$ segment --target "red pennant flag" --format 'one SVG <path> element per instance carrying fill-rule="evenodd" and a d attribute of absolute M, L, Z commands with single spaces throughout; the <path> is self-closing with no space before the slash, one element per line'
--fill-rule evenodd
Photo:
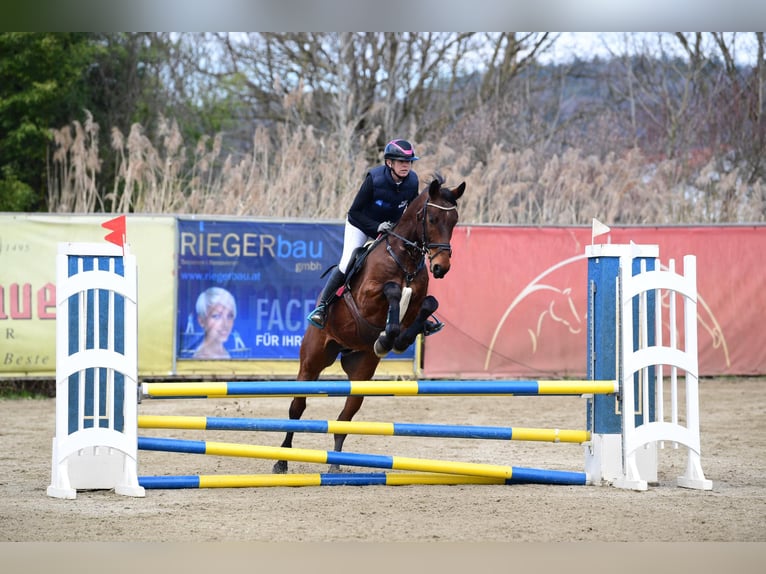
<path fill-rule="evenodd" d="M 124 248 L 126 236 L 126 215 L 122 215 L 103 223 L 102 222 L 102 227 L 111 231 L 111 233 L 107 234 L 104 239 L 112 243 Z"/>

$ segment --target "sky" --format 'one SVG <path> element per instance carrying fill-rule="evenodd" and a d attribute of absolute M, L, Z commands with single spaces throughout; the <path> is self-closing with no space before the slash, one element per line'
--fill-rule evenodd
<path fill-rule="evenodd" d="M 678 49 L 673 39 L 664 34 L 661 41 L 657 32 L 561 32 L 554 49 L 540 58 L 543 63 L 566 63 L 576 58 L 584 60 L 589 60 L 596 56 L 603 58 L 609 58 L 611 54 L 622 55 L 636 51 L 652 51 L 659 54 L 661 47 L 659 42 L 663 41 L 662 48 L 668 53 L 675 55 L 682 55 Z M 753 64 L 757 57 L 754 33 L 750 32 L 737 32 L 735 39 L 736 45 L 735 59 L 740 64 Z M 727 33 L 728 38 L 732 38 L 732 33 Z"/>

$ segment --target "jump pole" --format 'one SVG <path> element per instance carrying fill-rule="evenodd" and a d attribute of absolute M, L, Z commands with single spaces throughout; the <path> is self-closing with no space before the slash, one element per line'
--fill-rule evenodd
<path fill-rule="evenodd" d="M 590 431 L 584 430 L 461 425 L 419 424 L 411 423 L 319 420 L 228 417 L 182 416 L 156 415 L 138 415 L 138 428 L 198 430 L 286 432 L 424 437 L 511 440 L 533 441 L 563 443 L 583 443 L 590 440 Z"/>
<path fill-rule="evenodd" d="M 579 395 L 616 393 L 620 387 L 615 377 L 607 380 L 433 380 L 365 381 L 334 380 L 316 381 L 255 381 L 175 383 L 142 383 L 141 388 L 142 396 L 148 398 L 206 398 L 271 396 L 319 396 L 336 397 L 353 395 L 358 396 L 459 396 L 463 395 L 478 396 L 500 396 Z"/>
<path fill-rule="evenodd" d="M 208 441 L 146 437 L 138 437 L 138 449 L 156 451 L 223 456 L 229 456 L 348 466 L 356 466 L 395 470 L 426 472 L 496 478 L 507 480 L 512 478 L 517 482 L 551 484 L 583 485 L 589 483 L 587 474 L 583 472 L 561 471 L 487 464 L 368 454 L 310 449 L 290 448 L 231 443 Z"/>
<path fill-rule="evenodd" d="M 313 473 L 297 474 L 213 475 L 145 476 L 139 476 L 139 484 L 146 489 L 178 489 L 223 488 L 275 487 L 333 486 L 377 486 L 438 485 L 507 485 L 521 483 L 512 479 L 431 473 L 383 472 L 371 472 L 369 473 Z"/>

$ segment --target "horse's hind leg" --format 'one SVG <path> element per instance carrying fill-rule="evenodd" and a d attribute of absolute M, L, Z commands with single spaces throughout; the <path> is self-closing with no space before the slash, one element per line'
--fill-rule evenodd
<path fill-rule="evenodd" d="M 431 295 L 426 296 L 416 317 L 412 324 L 402 333 L 398 336 L 394 342 L 393 349 L 395 353 L 403 353 L 414 341 L 419 333 L 423 332 L 427 319 L 438 309 L 438 301 Z"/>
<path fill-rule="evenodd" d="M 340 348 L 334 341 L 326 339 L 323 331 L 316 329 L 307 329 L 300 350 L 300 363 L 297 381 L 308 381 L 317 380 L 323 369 L 334 363 Z M 306 397 L 295 396 L 292 401 L 289 410 L 289 418 L 293 420 L 300 419 L 306 408 Z M 287 473 L 288 465 L 286 460 L 279 460 L 273 465 L 272 472 L 278 474 Z M 292 448 L 293 432 L 287 432 L 281 446 L 287 448 Z"/>
<path fill-rule="evenodd" d="M 402 294 L 402 290 L 399 284 L 392 282 L 387 282 L 383 287 L 383 293 L 388 303 L 388 312 L 385 330 L 374 343 L 374 352 L 379 357 L 383 357 L 391 351 L 395 339 L 399 336 L 400 330 L 400 323 L 399 319 L 400 309 L 400 301 Z"/>
<path fill-rule="evenodd" d="M 344 370 L 348 376 L 349 380 L 369 380 L 373 377 L 380 359 L 376 356 L 369 353 L 354 352 L 341 357 L 341 362 Z M 339 421 L 351 421 L 355 415 L 360 410 L 365 396 L 358 396 L 354 395 L 347 397 L 344 406 L 337 419 Z M 347 436 L 346 434 L 334 434 L 334 450 L 340 452 Z M 332 473 L 340 471 L 340 466 L 336 464 L 332 464 L 329 469 Z"/>

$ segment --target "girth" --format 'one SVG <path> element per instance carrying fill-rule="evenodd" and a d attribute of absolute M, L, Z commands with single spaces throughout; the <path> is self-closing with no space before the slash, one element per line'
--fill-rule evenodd
<path fill-rule="evenodd" d="M 385 328 L 376 326 L 367 321 L 361 314 L 350 290 L 351 289 L 345 289 L 342 296 L 355 320 L 357 330 L 357 334 L 364 344 L 371 345 L 377 340 L 380 334 Z"/>

